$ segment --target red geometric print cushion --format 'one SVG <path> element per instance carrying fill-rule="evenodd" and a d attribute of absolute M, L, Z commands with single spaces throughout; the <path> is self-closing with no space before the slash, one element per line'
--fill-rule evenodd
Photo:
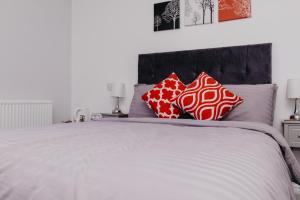
<path fill-rule="evenodd" d="M 158 84 L 154 86 L 151 90 L 144 94 L 141 98 L 145 101 L 149 108 L 151 108 L 159 118 L 179 118 L 182 113 L 182 111 L 173 105 L 171 104 L 170 99 L 177 97 L 181 92 L 183 92 L 186 87 L 180 80 L 174 72 L 170 76 Z"/>
<path fill-rule="evenodd" d="M 219 83 L 214 79 L 204 72 L 199 75 L 197 79 L 188 86 L 186 87 L 185 91 L 175 98 L 171 100 L 173 104 L 180 108 L 184 111 L 188 113 L 198 120 L 217 120 L 221 119 L 235 107 L 243 102 L 243 99 L 232 92 L 225 88 Z"/>

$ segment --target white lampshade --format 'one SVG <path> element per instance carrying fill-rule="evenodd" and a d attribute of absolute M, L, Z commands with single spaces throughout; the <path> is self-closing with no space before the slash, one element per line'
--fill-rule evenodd
<path fill-rule="evenodd" d="M 300 98 L 300 79 L 290 79 L 288 80 L 287 89 L 287 97 L 290 99 L 295 99 Z"/>
<path fill-rule="evenodd" d="M 123 83 L 115 83 L 117 82 L 111 84 L 111 96 L 114 97 L 125 97 L 125 84 Z"/>

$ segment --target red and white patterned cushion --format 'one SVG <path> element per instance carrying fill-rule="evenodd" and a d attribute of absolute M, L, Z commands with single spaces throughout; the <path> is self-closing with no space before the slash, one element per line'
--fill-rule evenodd
<path fill-rule="evenodd" d="M 188 86 L 186 88 L 180 95 L 170 101 L 175 105 L 191 115 L 198 120 L 217 120 L 221 119 L 235 107 L 243 102 L 243 99 L 232 92 L 225 88 L 219 83 L 214 79 L 208 75 L 204 72 L 199 75 L 197 79 Z"/>
<path fill-rule="evenodd" d="M 170 99 L 177 97 L 186 87 L 180 80 L 174 72 L 170 76 L 158 84 L 156 85 L 149 91 L 142 96 L 142 100 L 144 100 L 148 106 L 148 107 L 152 109 L 159 118 L 179 118 L 182 113 L 182 111 L 175 106 L 171 104 Z"/>

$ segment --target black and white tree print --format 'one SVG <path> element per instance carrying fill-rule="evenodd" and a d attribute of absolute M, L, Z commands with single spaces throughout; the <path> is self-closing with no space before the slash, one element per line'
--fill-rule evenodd
<path fill-rule="evenodd" d="M 214 0 L 207 0 L 207 5 L 210 12 L 210 23 L 212 24 L 213 23 L 213 19 L 214 15 L 213 16 L 214 12 Z"/>
<path fill-rule="evenodd" d="M 201 17 L 200 13 L 199 13 L 195 11 L 193 14 L 193 16 L 192 20 L 195 26 L 196 24 L 197 26 L 198 21 L 202 18 Z"/>
<path fill-rule="evenodd" d="M 161 26 L 162 21 L 161 17 L 158 15 L 156 15 L 154 19 L 154 26 L 156 27 L 156 31 L 160 30 L 159 29 L 160 24 Z"/>
<path fill-rule="evenodd" d="M 204 25 L 205 23 L 206 11 L 208 7 L 208 5 L 207 0 L 197 0 L 195 1 L 199 4 L 201 11 L 202 9 L 202 19 Z"/>
<path fill-rule="evenodd" d="M 154 31 L 158 31 L 174 29 L 179 29 L 180 27 L 180 5 L 179 0 L 173 0 L 171 1 L 155 4 L 154 5 Z"/>
<path fill-rule="evenodd" d="M 163 19 L 168 23 L 173 22 L 173 29 L 176 29 L 176 20 L 179 19 L 180 15 L 180 11 L 179 0 L 172 0 L 172 1 L 168 3 L 163 14 L 162 15 Z"/>
<path fill-rule="evenodd" d="M 185 25 L 187 26 L 203 24 L 210 24 L 214 23 L 214 11 L 215 11 L 214 7 L 215 5 L 214 0 L 185 0 L 185 7 L 186 5 L 185 12 Z M 188 6 L 188 10 L 187 8 Z"/>

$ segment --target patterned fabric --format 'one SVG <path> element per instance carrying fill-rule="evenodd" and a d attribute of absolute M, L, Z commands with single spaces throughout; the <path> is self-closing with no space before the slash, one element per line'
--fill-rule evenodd
<path fill-rule="evenodd" d="M 177 97 L 181 92 L 183 92 L 186 87 L 179 79 L 175 73 L 172 73 L 170 76 L 158 84 L 156 85 L 149 91 L 142 96 L 142 100 L 144 100 L 150 109 L 152 109 L 159 118 L 179 118 L 182 113 L 182 111 L 173 105 L 171 104 L 170 99 Z"/>
<path fill-rule="evenodd" d="M 243 99 L 232 92 L 225 88 L 213 78 L 203 72 L 199 77 L 186 88 L 185 91 L 175 98 L 170 100 L 172 103 L 186 112 L 192 115 L 195 119 L 200 120 L 217 120 L 221 119 L 235 107 L 243 102 Z"/>

